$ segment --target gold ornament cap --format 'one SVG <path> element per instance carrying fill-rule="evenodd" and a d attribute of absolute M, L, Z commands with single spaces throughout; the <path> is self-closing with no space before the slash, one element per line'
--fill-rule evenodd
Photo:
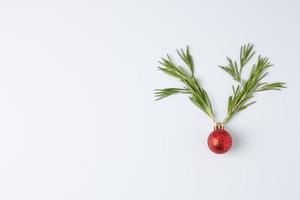
<path fill-rule="evenodd" d="M 214 126 L 214 130 L 220 129 L 224 130 L 224 124 L 220 122 L 216 122 Z"/>

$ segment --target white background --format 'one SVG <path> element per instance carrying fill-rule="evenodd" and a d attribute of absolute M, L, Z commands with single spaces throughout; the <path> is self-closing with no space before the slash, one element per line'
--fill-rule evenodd
<path fill-rule="evenodd" d="M 210 1 L 165 1 L 161 0 L 143 1 L 81 1 L 26 1 L 0 1 L 0 200 L 182 200 L 222 200 L 285 199 L 296 200 L 300 198 L 300 163 L 299 102 L 300 4 L 298 0 Z M 235 117 L 226 127 L 232 134 L 235 146 L 225 155 L 215 155 L 208 150 L 206 140 L 212 128 L 212 122 L 184 96 L 177 95 L 158 102 L 154 101 L 153 89 L 180 85 L 177 81 L 166 76 L 157 70 L 158 60 L 167 53 L 175 56 L 175 49 L 190 45 L 196 66 L 196 72 L 211 98 L 219 120 L 224 117 L 227 98 L 230 94 L 232 80 L 216 66 L 226 63 L 226 56 L 237 57 L 240 45 L 248 42 L 255 43 L 257 52 L 269 57 L 275 66 L 269 77 L 269 81 L 286 81 L 289 87 L 281 92 L 267 92 L 256 97 L 258 103 Z"/>

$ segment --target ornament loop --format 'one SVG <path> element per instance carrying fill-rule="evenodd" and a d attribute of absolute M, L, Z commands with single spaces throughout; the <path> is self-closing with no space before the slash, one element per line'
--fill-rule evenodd
<path fill-rule="evenodd" d="M 224 127 L 223 123 L 219 122 L 216 122 L 214 126 L 214 130 L 220 129 L 224 130 Z"/>

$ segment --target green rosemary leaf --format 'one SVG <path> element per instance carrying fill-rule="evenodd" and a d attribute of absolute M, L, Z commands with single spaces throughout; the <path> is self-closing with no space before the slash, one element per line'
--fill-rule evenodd
<path fill-rule="evenodd" d="M 157 89 L 155 90 L 155 94 L 156 100 L 159 100 L 174 94 L 180 93 L 184 94 L 188 94 L 191 92 L 185 88 L 167 88 L 163 89 Z"/>
<path fill-rule="evenodd" d="M 254 102 L 251 102 L 245 105 L 241 106 L 238 110 L 239 111 L 241 111 L 245 109 L 251 105 L 255 104 L 256 102 L 257 101 L 252 101 Z"/>
<path fill-rule="evenodd" d="M 275 83 L 271 83 L 267 84 L 267 83 L 264 84 L 255 91 L 258 92 L 270 90 L 280 90 L 284 88 L 286 88 L 285 83 L 281 82 L 273 82 Z"/>

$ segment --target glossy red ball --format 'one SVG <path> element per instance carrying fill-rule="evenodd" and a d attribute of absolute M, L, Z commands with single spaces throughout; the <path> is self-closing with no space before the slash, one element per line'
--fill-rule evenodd
<path fill-rule="evenodd" d="M 210 133 L 210 134 L 208 138 L 208 146 L 211 151 L 218 154 L 222 154 L 225 153 L 231 148 L 232 144 L 232 138 L 230 134 L 226 131 L 223 129 L 217 129 Z"/>

